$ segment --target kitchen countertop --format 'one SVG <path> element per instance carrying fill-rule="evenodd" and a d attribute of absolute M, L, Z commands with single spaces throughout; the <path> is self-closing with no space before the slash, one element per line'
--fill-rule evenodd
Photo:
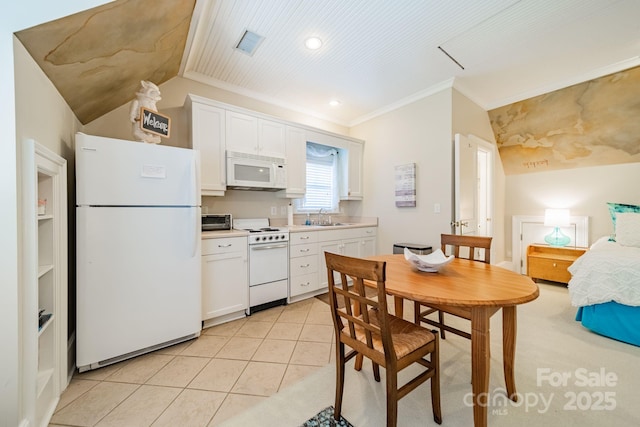
<path fill-rule="evenodd" d="M 339 223 L 342 225 L 296 225 L 285 227 L 288 228 L 290 233 L 325 230 L 340 229 L 353 228 L 372 227 L 377 227 L 377 221 L 373 220 L 367 220 L 364 222 L 357 222 Z M 211 231 L 206 231 L 202 232 L 202 239 L 228 238 L 231 237 L 245 237 L 249 235 L 249 231 L 232 229 L 233 230 Z"/>
<path fill-rule="evenodd" d="M 369 227 L 377 227 L 377 222 L 350 222 L 346 223 L 338 223 L 341 225 L 298 225 L 288 226 L 290 233 L 302 232 L 307 231 L 327 230 L 336 229 L 356 228 Z"/>

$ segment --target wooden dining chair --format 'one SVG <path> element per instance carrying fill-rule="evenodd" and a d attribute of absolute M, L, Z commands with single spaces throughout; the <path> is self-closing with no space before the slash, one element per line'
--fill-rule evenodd
<path fill-rule="evenodd" d="M 447 254 L 448 247 L 452 247 L 451 252 L 456 258 L 464 258 L 485 263 L 490 264 L 490 251 L 493 237 L 462 235 L 441 234 L 441 249 L 443 253 Z M 414 322 L 419 325 L 423 322 L 439 328 L 441 338 L 445 340 L 445 330 L 460 336 L 470 339 L 472 334 L 445 324 L 444 317 L 444 313 L 448 313 L 469 320 L 471 319 L 470 309 L 455 307 L 425 306 L 416 301 L 414 304 Z M 482 258 L 476 258 L 476 249 L 482 249 L 483 254 Z M 438 317 L 437 321 L 427 317 L 433 313 L 437 313 Z M 468 252 L 467 256 L 464 255 L 465 247 Z"/>
<path fill-rule="evenodd" d="M 394 316 L 388 313 L 385 284 L 386 263 L 356 258 L 325 252 L 325 257 L 328 274 L 330 306 L 335 329 L 336 345 L 336 388 L 334 414 L 336 420 L 340 420 L 345 376 L 345 363 L 358 354 L 372 360 L 374 379 L 380 381 L 380 365 L 386 370 L 387 427 L 397 426 L 397 401 L 424 382 L 430 379 L 433 417 L 436 423 L 441 424 L 439 365 L 439 340 L 436 332 Z M 419 363 L 427 369 L 398 389 L 398 372 L 414 363 Z M 367 297 L 365 290 L 365 280 L 376 285 L 377 293 L 376 297 Z M 345 354 L 345 346 L 349 346 L 352 350 Z M 339 301 L 344 302 L 343 308 L 339 308 Z"/>

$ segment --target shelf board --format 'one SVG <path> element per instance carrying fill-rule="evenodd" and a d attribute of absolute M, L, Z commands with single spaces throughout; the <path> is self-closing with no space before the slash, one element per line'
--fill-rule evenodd
<path fill-rule="evenodd" d="M 42 393 L 47 385 L 53 378 L 54 368 L 47 369 L 38 371 L 37 376 L 37 392 L 36 396 L 39 397 Z"/>
<path fill-rule="evenodd" d="M 50 271 L 52 271 L 54 267 L 55 266 L 51 264 L 49 265 L 43 265 L 38 267 L 38 278 L 40 278 Z"/>
<path fill-rule="evenodd" d="M 47 214 L 43 215 L 39 215 L 37 216 L 38 220 L 39 221 L 53 219 L 53 215 L 51 214 Z"/>
<path fill-rule="evenodd" d="M 38 336 L 39 337 L 43 334 L 52 323 L 55 317 L 53 314 L 52 314 L 50 318 L 41 326 L 43 327 L 39 327 Z"/>

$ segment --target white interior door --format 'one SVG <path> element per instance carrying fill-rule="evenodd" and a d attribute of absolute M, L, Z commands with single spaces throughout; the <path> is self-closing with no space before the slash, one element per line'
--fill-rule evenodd
<path fill-rule="evenodd" d="M 491 143 L 473 135 L 456 134 L 454 140 L 454 217 L 452 221 L 452 231 L 456 234 L 463 234 L 489 236 L 493 235 L 492 223 L 493 207 L 493 170 L 495 151 Z"/>
<path fill-rule="evenodd" d="M 468 235 L 493 236 L 492 224 L 493 206 L 493 180 L 494 148 L 492 144 L 473 135 L 456 134 L 454 140 L 454 217 L 451 223 L 453 234 Z M 481 253 L 476 253 L 476 258 L 482 257 Z"/>
<path fill-rule="evenodd" d="M 453 234 L 476 234 L 477 230 L 477 185 L 478 181 L 477 176 L 477 145 L 475 141 L 464 135 L 456 134 L 454 140 L 454 217 L 452 223 Z"/>
<path fill-rule="evenodd" d="M 473 135 L 469 135 L 469 139 L 475 141 L 477 158 L 477 234 L 483 236 L 493 236 L 492 220 L 493 214 L 493 176 L 494 154 L 495 150 L 492 144 Z"/>

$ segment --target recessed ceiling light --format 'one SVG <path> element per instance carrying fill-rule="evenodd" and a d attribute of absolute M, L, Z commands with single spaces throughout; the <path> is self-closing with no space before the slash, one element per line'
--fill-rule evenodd
<path fill-rule="evenodd" d="M 322 41 L 320 38 L 316 37 L 310 37 L 305 40 L 305 45 L 308 49 L 313 50 L 315 50 L 319 49 L 322 45 Z"/>
<path fill-rule="evenodd" d="M 329 102 L 329 105 L 333 107 L 336 107 L 341 105 L 341 101 L 337 100 L 334 99 Z"/>

